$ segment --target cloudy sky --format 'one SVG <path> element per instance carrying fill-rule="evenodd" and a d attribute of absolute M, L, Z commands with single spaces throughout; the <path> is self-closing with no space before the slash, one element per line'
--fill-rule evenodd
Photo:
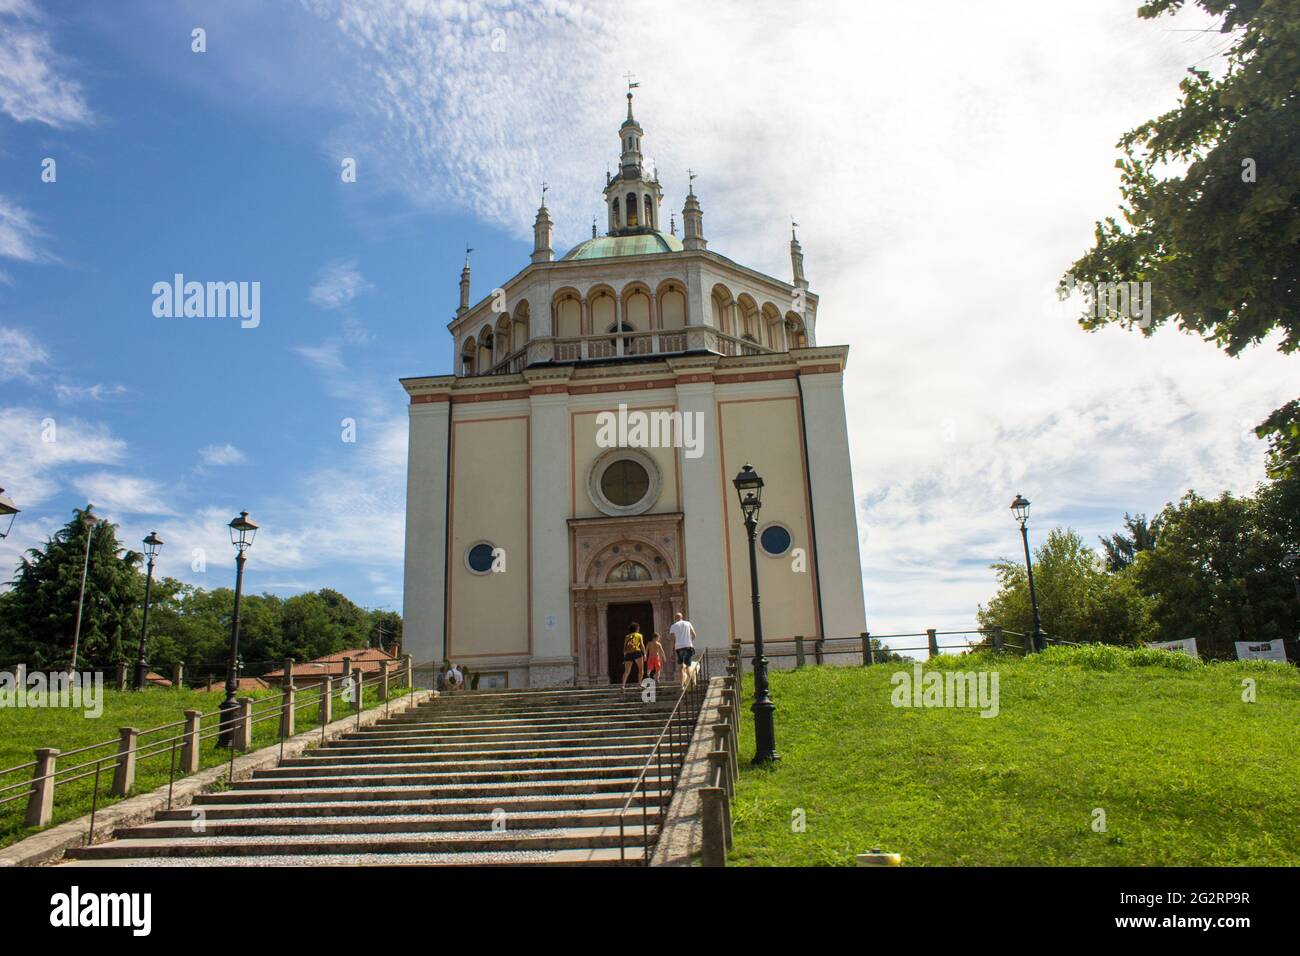
<path fill-rule="evenodd" d="M 1054 286 L 1118 199 L 1115 143 L 1125 130 L 1175 105 L 1177 83 L 1189 64 L 1216 70 L 1225 41 L 1193 11 L 1153 22 L 1136 19 L 1137 0 L 890 3 L 481 3 L 350 0 L 64 3 L 0 1 L 0 482 L 25 510 L 0 552 L 5 569 L 88 500 L 119 523 L 128 542 L 156 528 L 166 541 L 160 571 L 209 586 L 228 583 L 233 561 L 223 525 L 244 508 L 265 526 L 249 562 L 249 587 L 286 594 L 329 584 L 370 606 L 400 608 L 406 411 L 398 376 L 450 372 L 449 320 L 465 246 L 474 246 L 475 298 L 526 264 L 540 181 L 545 180 L 560 249 L 588 236 L 623 114 L 623 73 L 641 82 L 636 110 L 671 209 L 681 210 L 688 167 L 695 170 L 710 248 L 779 277 L 788 277 L 788 221 L 798 219 L 812 288 L 820 294 L 819 340 L 852 346 L 846 383 L 869 625 L 873 633 L 968 626 L 995 586 L 989 563 L 1020 548 L 1007 503 L 1019 491 L 1034 500 L 1033 533 L 1068 524 L 1090 538 L 1117 529 L 1125 512 L 1153 512 L 1186 490 L 1248 492 L 1263 475 L 1263 449 L 1250 428 L 1295 392 L 1298 366 L 1266 345 L 1236 360 L 1186 335 L 1080 332 Z M 151 287 L 180 273 L 195 279 L 261 282 L 260 321 L 155 317 Z M 357 182 L 343 183 L 339 164 L 356 160 Z M 205 30 L 206 52 L 193 52 L 193 29 Z"/>

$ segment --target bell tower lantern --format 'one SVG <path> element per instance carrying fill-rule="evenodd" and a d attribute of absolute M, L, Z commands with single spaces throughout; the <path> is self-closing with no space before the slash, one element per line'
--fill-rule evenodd
<path fill-rule="evenodd" d="M 661 230 L 659 209 L 662 198 L 662 191 L 656 174 L 654 178 L 648 178 L 643 165 L 642 140 L 644 131 L 633 115 L 633 91 L 639 84 L 629 81 L 627 96 L 627 117 L 619 129 L 620 145 L 620 160 L 618 173 L 611 177 L 607 176 L 607 185 L 604 192 L 607 205 L 609 235 L 628 235 Z"/>

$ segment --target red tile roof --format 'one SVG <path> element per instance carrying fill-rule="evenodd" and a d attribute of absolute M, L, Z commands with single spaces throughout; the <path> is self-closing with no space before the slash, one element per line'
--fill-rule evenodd
<path fill-rule="evenodd" d="M 237 682 L 237 690 L 265 689 L 270 686 L 266 680 L 256 677 L 240 677 Z M 225 691 L 225 678 L 211 680 L 206 684 L 194 688 L 201 691 Z"/>
<path fill-rule="evenodd" d="M 343 661 L 346 657 L 351 660 L 353 670 L 365 673 L 375 673 L 379 671 L 381 662 L 393 662 L 397 660 L 396 656 L 377 648 L 366 648 L 340 651 L 308 662 L 294 664 L 292 675 L 294 679 L 305 678 L 341 677 L 343 673 Z M 266 679 L 282 680 L 284 676 L 283 667 L 265 674 Z"/>

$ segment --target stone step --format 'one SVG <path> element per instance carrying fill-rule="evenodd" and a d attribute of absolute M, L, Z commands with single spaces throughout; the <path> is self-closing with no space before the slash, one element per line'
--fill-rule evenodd
<path fill-rule="evenodd" d="M 418 743 L 424 741 L 472 742 L 479 740 L 542 739 L 555 736 L 571 739 L 599 739 L 627 734 L 660 733 L 667 718 L 651 717 L 642 720 L 607 723 L 569 723 L 559 722 L 532 729 L 525 727 L 465 727 L 435 732 L 419 728 L 373 732 L 364 731 L 350 732 L 345 736 L 326 743 L 324 747 L 345 747 L 408 743 Z"/>
<path fill-rule="evenodd" d="M 662 709 L 671 710 L 677 698 L 661 697 L 649 702 L 642 701 L 639 695 L 629 693 L 625 699 L 583 704 L 545 706 L 513 705 L 496 708 L 468 708 L 429 706 L 420 706 L 413 710 L 379 719 L 374 726 L 402 725 L 432 719 L 473 719 L 532 716 L 572 716 L 605 714 L 614 715 L 624 713 Z"/>
<path fill-rule="evenodd" d="M 634 780 L 643 767 L 643 761 L 634 763 L 595 767 L 589 766 L 467 772 L 359 774 L 340 774 L 329 776 L 266 777 L 258 776 L 249 781 L 235 781 L 235 789 L 246 783 L 256 786 L 272 785 L 276 788 L 332 788 L 368 785 L 374 787 L 400 785 L 465 785 L 483 783 L 533 783 L 553 781 L 597 780 L 602 778 L 631 776 Z"/>
<path fill-rule="evenodd" d="M 565 811 L 591 809 L 620 810 L 628 801 L 627 791 L 620 790 L 616 792 L 513 796 L 502 795 L 477 797 L 461 795 L 418 800 L 406 799 L 379 799 L 360 801 L 323 800 L 312 802 L 232 802 L 197 805 L 207 820 L 257 818 L 409 815 L 435 813 L 464 814 L 486 814 L 498 809 L 511 813 L 534 811 Z M 157 820 L 193 822 L 195 806 L 158 811 Z M 648 793 L 639 790 L 630 805 L 639 808 L 641 802 L 659 803 L 659 796 L 653 789 Z"/>
<path fill-rule="evenodd" d="M 562 811 L 504 811 L 504 817 L 497 813 L 498 808 L 486 806 L 478 813 L 420 813 L 406 814 L 288 817 L 204 818 L 202 834 L 195 834 L 192 821 L 159 821 L 115 830 L 114 838 L 120 840 L 234 836 L 333 835 L 458 832 L 498 832 L 555 830 L 619 826 L 621 809 L 588 808 Z M 626 814 L 625 827 L 642 826 L 643 815 L 650 824 L 658 824 L 659 806 L 638 804 Z M 504 823 L 505 830 L 501 831 L 498 819 Z"/>
<path fill-rule="evenodd" d="M 649 705 L 613 713 L 609 712 L 570 714 L 561 713 L 534 715 L 480 715 L 457 718 L 453 715 L 435 715 L 415 717 L 406 722 L 376 723 L 367 728 L 358 728 L 353 732 L 358 734 L 411 731 L 424 729 L 433 731 L 463 729 L 480 733 L 484 728 L 493 729 L 541 728 L 561 726 L 604 727 L 616 728 L 626 723 L 634 723 L 650 720 L 666 721 L 672 709 Z"/>
<path fill-rule="evenodd" d="M 657 839 L 660 816 L 673 794 L 672 768 L 659 763 L 680 757 L 686 742 L 662 731 L 680 693 L 674 685 L 660 685 L 656 701 L 643 703 L 640 688 L 547 689 L 458 693 L 427 701 L 410 711 L 388 716 L 236 782 L 223 791 L 196 795 L 191 806 L 157 812 L 153 822 L 117 830 L 112 841 L 69 850 L 70 865 L 188 866 L 375 865 L 641 865 Z M 202 811 L 204 833 L 194 834 L 195 811 Z"/>
<path fill-rule="evenodd" d="M 231 790 L 197 795 L 193 804 L 203 806 L 250 802 L 307 802 L 349 800 L 371 800 L 375 801 L 457 797 L 510 797 L 621 793 L 627 795 L 636 783 L 640 772 L 639 768 L 622 776 L 598 778 L 515 781 L 484 781 L 468 783 L 398 784 L 378 780 L 362 788 L 356 778 L 347 778 L 328 788 L 288 787 L 254 781 L 237 781 Z M 674 782 L 667 772 L 661 778 L 652 766 L 643 786 L 653 790 L 656 786 L 670 791 Z"/>
<path fill-rule="evenodd" d="M 506 776 L 539 773 L 600 773 L 611 768 L 640 769 L 650 754 L 649 747 L 641 751 L 632 750 L 627 753 L 604 756 L 516 758 L 506 759 L 500 756 L 481 760 L 424 760 L 412 763 L 346 763 L 335 765 L 291 765 L 254 771 L 253 779 L 260 781 L 279 781 L 285 779 L 349 778 L 354 777 L 402 778 L 424 774 L 442 776 L 468 777 L 488 772 Z"/>
<path fill-rule="evenodd" d="M 562 700 L 581 700 L 586 697 L 617 696 L 619 684 L 602 684 L 597 687 L 525 687 L 482 689 L 482 691 L 459 691 L 441 692 L 433 701 L 466 701 L 487 702 L 505 700 L 546 700 L 553 697 Z M 680 684 L 663 680 L 659 684 L 660 691 L 679 692 Z"/>
<path fill-rule="evenodd" d="M 621 689 L 617 684 L 580 689 L 564 688 L 518 689 L 444 692 L 430 701 L 423 702 L 421 706 L 437 706 L 453 704 L 485 708 L 506 703 L 550 703 L 571 704 L 597 700 L 617 699 L 633 691 Z M 680 685 L 674 682 L 659 682 L 657 689 L 658 696 L 671 695 L 675 698 L 680 692 Z"/>
<path fill-rule="evenodd" d="M 477 738 L 504 738 L 527 739 L 531 737 L 565 736 L 586 734 L 595 731 L 607 732 L 608 734 L 658 732 L 663 729 L 667 719 L 667 714 L 650 718 L 624 721 L 575 722 L 555 721 L 542 724 L 522 723 L 509 723 L 451 727 L 431 726 L 416 726 L 403 730 L 389 730 L 373 733 L 362 731 L 349 731 L 344 739 L 350 742 L 391 742 L 418 741 L 424 739 L 464 739 L 471 741 Z"/>
<path fill-rule="evenodd" d="M 335 741 L 305 753 L 325 755 L 376 755 L 427 752 L 459 753 L 485 749 L 500 750 L 523 750 L 539 746 L 561 748 L 637 742 L 648 742 L 652 745 L 658 739 L 661 728 L 649 727 L 644 730 L 630 733 L 573 736 L 567 735 L 490 736 L 486 734 L 474 739 L 429 737 L 390 741 Z"/>
<path fill-rule="evenodd" d="M 366 853 L 377 854 L 420 852 L 487 852 L 495 850 L 549 850 L 620 847 L 620 839 L 627 845 L 641 845 L 643 830 L 641 826 L 627 826 L 621 836 L 619 826 L 598 826 L 529 831 L 453 831 L 437 833 L 411 832 L 365 835 L 353 840 L 329 835 L 285 834 L 269 838 L 258 836 L 197 836 L 120 840 L 73 848 L 67 851 L 68 856 L 78 859 L 100 859 L 152 857 L 204 857 L 252 854 L 266 856 Z M 651 826 L 648 834 L 652 842 L 657 836 L 657 827 Z"/>
<path fill-rule="evenodd" d="M 643 865 L 644 849 L 639 845 L 629 845 L 622 851 L 616 846 L 558 850 L 496 850 L 480 852 L 434 853 L 369 853 L 261 856 L 257 855 L 238 856 L 122 858 L 71 860 L 62 866 L 75 867 L 273 867 L 457 866 L 596 866 Z"/>
<path fill-rule="evenodd" d="M 604 743 L 594 746 L 577 743 L 567 746 L 555 746 L 548 742 L 537 742 L 530 745 L 503 748 L 481 745 L 471 750 L 446 750 L 441 747 L 431 748 L 425 747 L 406 752 L 357 753 L 345 751 L 318 750 L 296 757 L 284 758 L 279 768 L 349 766 L 406 766 L 439 763 L 461 763 L 465 765 L 477 765 L 486 762 L 503 761 L 512 766 L 527 762 L 556 758 L 579 760 L 588 757 L 631 756 L 639 755 L 645 760 L 654 748 L 655 738 L 646 737 L 635 740 Z M 666 739 L 659 750 L 674 752 L 674 742 Z"/>
<path fill-rule="evenodd" d="M 456 715 L 441 714 L 413 716 L 411 720 L 391 723 L 376 722 L 368 727 L 358 727 L 348 732 L 363 736 L 384 733 L 408 733 L 421 730 L 433 732 L 462 730 L 479 733 L 489 730 L 541 729 L 559 727 L 580 727 L 584 729 L 617 729 L 624 726 L 656 721 L 661 724 L 668 719 L 671 709 L 647 705 L 615 711 L 583 712 L 579 713 L 502 714 Z"/>

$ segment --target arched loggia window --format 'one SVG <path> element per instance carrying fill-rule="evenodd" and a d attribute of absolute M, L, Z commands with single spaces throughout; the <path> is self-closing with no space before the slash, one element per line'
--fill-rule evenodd
<path fill-rule="evenodd" d="M 627 224 L 630 227 L 635 227 L 639 225 L 637 202 L 637 197 L 635 193 L 629 193 L 626 198 Z"/>
<path fill-rule="evenodd" d="M 611 324 L 606 332 L 613 334 L 618 333 L 631 333 L 636 331 L 635 327 L 625 321 L 615 324 Z M 630 337 L 623 337 L 623 348 L 625 354 L 630 354 L 633 348 L 634 340 Z M 610 341 L 611 348 L 617 348 L 617 338 L 612 338 Z"/>

